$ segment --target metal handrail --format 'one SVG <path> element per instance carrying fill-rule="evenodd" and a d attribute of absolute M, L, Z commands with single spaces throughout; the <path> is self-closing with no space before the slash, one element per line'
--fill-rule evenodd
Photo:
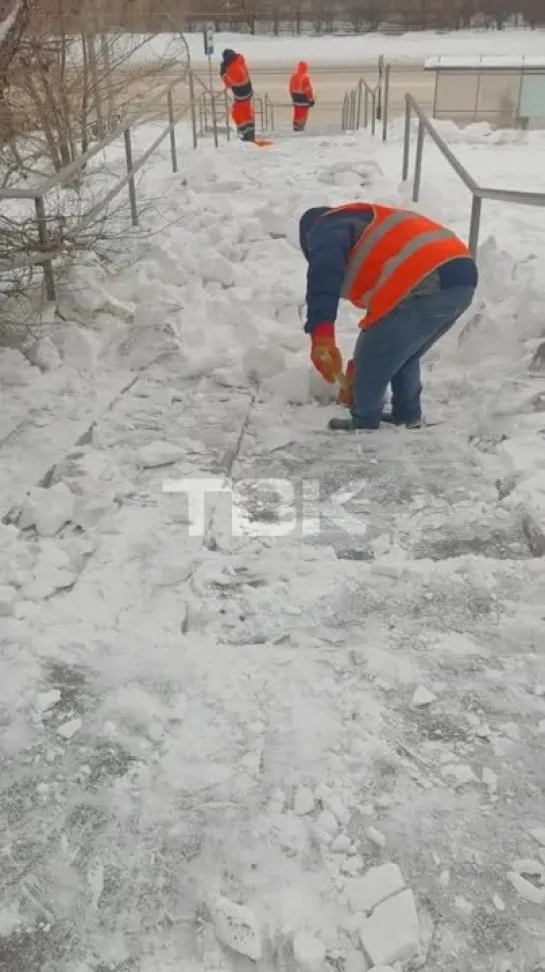
<path fill-rule="evenodd" d="M 413 113 L 417 118 L 418 124 L 412 196 L 413 203 L 419 200 L 421 182 L 424 139 L 427 133 L 446 160 L 472 194 L 472 202 L 468 243 L 471 253 L 476 256 L 479 237 L 483 199 L 487 199 L 537 207 L 545 207 L 545 193 L 505 189 L 496 189 L 480 186 L 462 164 L 435 128 L 432 122 L 408 91 L 405 95 L 405 119 L 402 166 L 402 181 L 407 181 L 409 173 L 411 133 L 411 122 Z"/>
<path fill-rule="evenodd" d="M 34 200 L 40 252 L 26 256 L 21 260 L 9 261 L 5 269 L 15 270 L 27 266 L 42 266 L 47 299 L 54 302 L 56 294 L 53 266 L 53 260 L 65 251 L 65 247 L 57 245 L 48 235 L 44 198 L 52 189 L 69 184 L 74 175 L 84 169 L 89 161 L 123 135 L 127 172 L 75 227 L 76 233 L 84 229 L 128 185 L 132 225 L 137 226 L 139 221 L 136 194 L 135 175 L 169 135 L 172 172 L 178 172 L 177 152 L 174 128 L 190 112 L 194 149 L 198 142 L 197 119 L 197 107 L 203 97 L 210 93 L 209 89 L 198 79 L 205 91 L 195 98 L 193 71 L 189 71 L 185 77 L 178 79 L 155 96 L 144 111 L 120 123 L 106 136 L 95 144 L 86 152 L 32 189 L 0 189 L 0 199 Z M 131 130 L 149 119 L 151 108 L 159 104 L 166 92 L 169 122 L 152 144 L 135 163 L 132 157 Z M 189 102 L 180 112 L 174 113 L 172 92 L 179 84 L 189 82 Z M 215 93 L 212 93 L 215 145 L 218 146 L 215 101 Z"/>
<path fill-rule="evenodd" d="M 390 75 L 391 65 L 387 64 L 384 70 L 380 67 L 378 80 L 375 86 L 371 87 L 365 79 L 361 78 L 355 88 L 345 93 L 342 106 L 341 127 L 342 131 L 358 131 L 361 126 L 361 112 L 363 100 L 363 128 L 367 129 L 371 121 L 371 134 L 376 135 L 376 121 L 382 121 L 382 141 L 387 140 Z"/>

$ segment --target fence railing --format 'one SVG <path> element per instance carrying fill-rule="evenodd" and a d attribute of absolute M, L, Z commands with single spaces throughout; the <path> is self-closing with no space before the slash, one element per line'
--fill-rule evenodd
<path fill-rule="evenodd" d="M 128 191 L 132 225 L 137 227 L 139 220 L 135 176 L 166 139 L 170 139 L 170 157 L 173 174 L 178 171 L 178 163 L 175 126 L 186 117 L 190 117 L 193 148 L 197 147 L 199 135 L 198 119 L 203 101 L 211 93 L 202 81 L 190 71 L 186 75 L 165 88 L 150 102 L 145 110 L 129 120 L 124 120 L 106 136 L 92 145 L 90 149 L 34 188 L 0 188 L 0 205 L 3 200 L 29 200 L 34 203 L 37 237 L 36 252 L 27 254 L 21 260 L 12 260 L 5 264 L 4 269 L 12 271 L 31 266 L 42 266 L 44 285 L 47 299 L 54 302 L 56 295 L 53 261 L 65 252 L 65 247 L 50 236 L 45 201 L 46 197 L 52 190 L 70 185 L 76 176 L 84 170 L 93 158 L 114 142 L 123 137 L 126 168 L 126 173 L 112 188 L 74 227 L 74 234 L 81 233 L 126 187 Z M 166 97 L 168 123 L 151 145 L 137 160 L 133 160 L 132 131 L 149 120 L 152 108 L 157 108 Z M 189 84 L 189 101 L 179 112 L 174 111 L 173 91 L 181 84 Z M 214 108 L 214 137 L 216 148 L 219 144 L 218 135 L 217 114 Z M 204 90 L 195 96 L 195 79 Z M 227 123 L 227 138 L 231 137 Z"/>
<path fill-rule="evenodd" d="M 365 130 L 370 127 L 372 136 L 376 134 L 376 123 L 381 121 L 382 140 L 386 142 L 387 136 L 389 113 L 389 93 L 391 68 L 389 64 L 383 67 L 383 62 L 379 59 L 378 80 L 374 87 L 371 87 L 365 79 L 360 79 L 357 85 L 345 94 L 342 105 L 341 122 L 341 131 L 358 131 L 362 126 Z"/>
<path fill-rule="evenodd" d="M 479 237 L 482 211 L 482 203 L 484 199 L 537 207 L 545 207 L 545 192 L 526 192 L 518 190 L 488 188 L 479 185 L 454 154 L 450 148 L 436 130 L 433 124 L 411 94 L 405 93 L 405 119 L 402 166 L 402 180 L 407 182 L 409 175 L 412 119 L 414 115 L 418 120 L 415 160 L 413 178 L 412 201 L 418 202 L 421 184 L 424 141 L 427 134 L 470 192 L 472 197 L 468 244 L 472 254 L 476 255 Z"/>

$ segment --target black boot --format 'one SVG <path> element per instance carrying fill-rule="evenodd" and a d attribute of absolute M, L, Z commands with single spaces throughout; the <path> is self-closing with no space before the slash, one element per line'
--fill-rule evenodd
<path fill-rule="evenodd" d="M 351 419 L 337 418 L 332 418 L 328 423 L 328 429 L 334 431 L 354 431 L 354 427 Z"/>
<path fill-rule="evenodd" d="M 423 423 L 421 418 L 416 418 L 405 421 L 396 419 L 391 413 L 383 413 L 381 417 L 381 422 L 397 426 L 404 426 L 408 429 L 419 429 L 422 427 Z"/>

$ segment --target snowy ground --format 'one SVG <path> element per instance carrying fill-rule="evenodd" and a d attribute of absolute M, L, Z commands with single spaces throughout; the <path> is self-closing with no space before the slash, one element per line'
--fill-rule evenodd
<path fill-rule="evenodd" d="M 323 430 L 337 408 L 310 374 L 301 318 L 306 268 L 297 248 L 297 219 L 306 206 L 365 198 L 407 205 L 408 190 L 398 184 L 402 145 L 395 125 L 387 147 L 367 136 L 282 138 L 266 151 L 236 144 L 184 156 L 179 176 L 169 175 L 166 158 L 147 171 L 147 190 L 154 201 L 140 237 L 130 237 L 118 266 L 91 260 L 72 273 L 60 299 L 63 321 L 46 328 L 41 353 L 54 367 L 40 376 L 12 350 L 0 354 L 3 388 L 1 472 L 2 514 L 17 506 L 1 529 L 2 839 L 0 861 L 0 967 L 7 972 L 178 972 L 317 969 L 357 972 L 398 959 L 441 970 L 536 972 L 545 956 L 545 785 L 545 678 L 543 607 L 545 576 L 545 379 L 527 369 L 545 327 L 541 212 L 484 204 L 480 295 L 468 317 L 429 359 L 424 382 L 429 429 L 337 438 Z M 456 150 L 480 174 L 545 189 L 538 161 L 544 136 L 495 134 L 475 126 L 456 138 Z M 245 497 L 246 535 L 232 536 L 229 497 L 209 496 L 204 535 L 194 535 L 185 496 L 162 492 L 164 479 L 232 476 Z M 421 208 L 466 233 L 469 205 L 457 181 L 427 146 Z M 300 511 L 294 525 L 274 494 L 270 478 L 288 481 Z M 250 909 L 261 948 L 246 928 L 233 938 L 233 907 L 215 893 Z M 348 354 L 355 338 L 354 315 L 343 307 L 339 339 Z M 344 506 L 348 524 L 331 503 L 340 489 L 355 494 Z M 216 918 L 218 935 L 251 956 L 218 946 L 209 915 Z M 40 481 L 49 489 L 23 501 L 25 491 Z M 369 867 L 393 864 L 364 880 Z"/>
<path fill-rule="evenodd" d="M 293 64 L 303 56 L 315 66 L 366 63 L 376 61 L 381 54 L 389 61 L 425 61 L 432 53 L 436 56 L 461 55 L 465 57 L 489 55 L 544 56 L 544 30 L 507 29 L 501 32 L 495 31 L 469 30 L 442 33 L 432 31 L 412 32 L 398 36 L 376 33 L 342 36 L 320 36 L 306 35 L 299 37 L 252 36 L 248 34 L 224 33 L 216 34 L 214 61 L 219 63 L 222 50 L 229 47 L 243 51 L 253 65 Z M 124 54 L 134 50 L 132 57 L 137 62 L 155 61 L 176 56 L 176 50 L 182 58 L 186 48 L 176 35 L 166 33 L 153 36 L 147 43 L 145 35 L 127 35 L 116 38 L 114 44 L 117 51 Z M 185 34 L 192 62 L 204 62 L 202 33 Z"/>

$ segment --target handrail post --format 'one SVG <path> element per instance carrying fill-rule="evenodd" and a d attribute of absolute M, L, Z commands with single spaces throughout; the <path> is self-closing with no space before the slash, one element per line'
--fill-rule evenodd
<path fill-rule="evenodd" d="M 198 144 L 196 111 L 195 96 L 195 91 L 193 73 L 190 69 L 188 73 L 189 85 L 189 93 L 191 109 L 191 118 L 192 130 L 193 146 L 195 150 Z"/>
<path fill-rule="evenodd" d="M 373 89 L 371 92 L 371 133 L 374 137 L 376 130 L 376 97 L 375 92 Z"/>
<path fill-rule="evenodd" d="M 218 148 L 219 143 L 218 136 L 217 117 L 216 106 L 216 100 L 214 92 L 211 89 L 210 94 L 211 98 L 212 120 L 214 143 L 214 147 Z"/>
<path fill-rule="evenodd" d="M 422 161 L 425 130 L 423 120 L 419 119 L 416 151 L 412 198 L 413 202 L 417 202 L 419 199 L 421 180 L 422 166 Z"/>
<path fill-rule="evenodd" d="M 378 91 L 376 115 L 377 120 L 381 121 L 382 107 L 382 92 L 383 88 L 384 66 L 384 55 L 381 54 L 378 59 L 378 63 L 377 67 L 378 73 L 378 82 L 377 87 Z"/>
<path fill-rule="evenodd" d="M 473 194 L 471 211 L 469 237 L 468 245 L 473 257 L 475 258 L 477 254 L 478 242 L 480 229 L 480 225 L 482 206 L 482 199 L 480 196 Z"/>
<path fill-rule="evenodd" d="M 364 128 L 367 129 L 369 120 L 369 89 L 367 84 L 365 85 L 364 108 Z"/>
<path fill-rule="evenodd" d="M 41 251 L 45 253 L 48 249 L 48 240 L 47 225 L 44 201 L 43 196 L 36 196 L 34 200 L 37 221 L 38 235 Z M 53 268 L 51 259 L 43 260 L 43 276 L 47 300 L 53 302 L 56 298 L 55 284 Z"/>
<path fill-rule="evenodd" d="M 170 134 L 171 163 L 173 173 L 177 173 L 178 169 L 175 130 L 174 115 L 172 91 L 169 87 L 167 97 Z"/>
<path fill-rule="evenodd" d="M 363 83 L 361 79 L 358 83 L 357 90 L 357 110 L 356 127 L 358 131 L 360 129 L 361 117 L 361 109 L 362 93 Z"/>
<path fill-rule="evenodd" d="M 405 97 L 405 117 L 404 136 L 403 151 L 402 174 L 402 181 L 407 181 L 409 172 L 410 152 L 410 139 L 411 117 L 411 108 L 408 94 Z"/>
<path fill-rule="evenodd" d="M 226 126 L 227 140 L 229 142 L 231 137 L 230 122 L 229 101 L 227 91 L 225 88 L 224 95 L 224 105 Z"/>
<path fill-rule="evenodd" d="M 341 119 L 341 127 L 342 131 L 346 131 L 346 108 L 348 95 L 345 93 L 343 100 L 342 112 Z"/>
<path fill-rule="evenodd" d="M 382 110 L 382 138 L 383 142 L 387 142 L 387 136 L 389 113 L 389 103 L 390 81 L 390 64 L 386 65 L 384 80 L 384 94 Z M 380 116 L 377 111 L 377 117 L 380 121 Z"/>
<path fill-rule="evenodd" d="M 131 217 L 133 226 L 138 226 L 138 216 L 135 183 L 134 176 L 132 173 L 133 166 L 132 151 L 130 128 L 126 128 L 124 132 L 124 136 L 126 163 L 127 172 L 129 176 L 128 182 L 130 206 L 131 210 Z"/>

